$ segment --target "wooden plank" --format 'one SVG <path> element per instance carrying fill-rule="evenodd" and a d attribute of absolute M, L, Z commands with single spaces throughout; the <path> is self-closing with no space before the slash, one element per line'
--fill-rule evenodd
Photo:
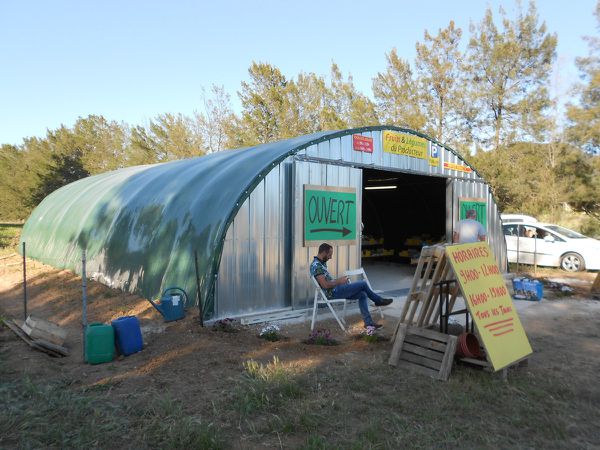
<path fill-rule="evenodd" d="M 410 312 L 408 316 L 404 322 L 410 325 L 411 324 L 413 323 L 414 317 L 419 306 L 421 299 L 421 293 L 419 293 L 416 299 L 412 302 Z"/>
<path fill-rule="evenodd" d="M 434 257 L 430 257 L 427 263 L 426 269 L 424 275 L 423 273 L 422 280 L 421 291 L 424 291 L 427 286 L 431 272 L 432 272 L 434 264 L 436 263 L 436 259 Z"/>
<path fill-rule="evenodd" d="M 29 345 L 30 347 L 48 354 L 48 355 L 56 357 L 57 356 L 63 356 L 58 353 L 50 349 L 46 348 L 42 345 L 33 341 L 21 328 L 20 325 L 16 321 L 4 320 L 3 323 L 10 329 L 19 337 Z"/>
<path fill-rule="evenodd" d="M 445 353 L 427 349 L 417 345 L 412 344 L 405 340 L 403 347 L 403 352 L 409 352 L 418 355 L 423 356 L 430 359 L 442 362 L 444 358 L 444 354 Z"/>
<path fill-rule="evenodd" d="M 41 346 L 58 354 L 61 356 L 68 356 L 70 355 L 70 351 L 66 348 L 62 346 L 51 343 L 42 339 L 35 339 L 32 341 L 36 344 L 41 345 Z"/>
<path fill-rule="evenodd" d="M 407 335 L 404 340 L 405 342 L 435 351 L 444 352 L 447 344 L 422 337 L 413 335 Z"/>
<path fill-rule="evenodd" d="M 22 329 L 16 324 L 9 320 L 3 320 L 3 322 L 8 328 L 12 330 L 14 334 L 15 334 L 29 345 L 33 342 L 32 341 L 26 333 L 24 333 Z"/>
<path fill-rule="evenodd" d="M 439 371 L 441 367 L 441 362 L 429 359 L 425 357 L 406 352 L 407 351 L 402 351 L 400 356 L 400 360 L 412 362 L 412 363 L 430 368 Z"/>
<path fill-rule="evenodd" d="M 40 318 L 34 317 L 30 315 L 27 318 L 25 322 L 21 327 L 26 334 L 33 339 L 40 339 L 61 346 L 65 342 L 68 332 L 56 324 Z"/>
<path fill-rule="evenodd" d="M 415 270 L 415 273 L 413 277 L 413 281 L 410 290 L 410 292 L 415 292 L 417 288 L 418 281 L 420 280 L 420 275 L 422 271 L 423 266 L 425 262 L 425 257 L 424 252 L 427 247 L 424 247 L 419 258 L 419 261 Z"/>
<path fill-rule="evenodd" d="M 402 360 L 400 360 L 397 365 L 397 367 L 420 373 L 436 379 L 438 378 L 439 371 L 422 366 L 413 364 Z"/>
<path fill-rule="evenodd" d="M 441 369 L 439 375 L 439 379 L 446 381 L 449 377 L 452 367 L 456 350 L 458 338 L 455 336 L 450 336 L 444 357 L 444 358 L 441 364 Z"/>
<path fill-rule="evenodd" d="M 432 293 L 432 300 L 427 311 L 423 324 L 428 325 L 437 322 L 439 315 L 439 296 L 441 295 L 441 291 L 438 285 Z M 449 279 L 448 276 L 449 269 L 451 266 L 447 259 L 448 258 L 444 258 L 443 268 L 438 280 L 436 282 L 444 281 Z M 437 313 L 434 315 L 433 313 Z"/>
<path fill-rule="evenodd" d="M 408 329 L 408 334 L 420 336 L 435 340 L 442 342 L 447 343 L 449 338 L 449 335 L 435 331 L 427 329 L 415 327 L 413 326 Z"/>
<path fill-rule="evenodd" d="M 427 268 L 436 267 L 432 274 L 426 273 L 424 278 L 429 284 L 423 284 L 423 292 L 421 308 L 417 317 L 416 321 L 417 326 L 423 326 L 428 324 L 427 317 L 431 314 L 430 311 L 433 306 L 432 304 L 435 298 L 435 293 L 438 289 L 435 284 L 442 280 L 441 276 L 444 272 L 447 265 L 445 254 L 445 247 L 438 245 L 434 247 L 434 253 L 431 259 L 431 265 Z M 431 274 L 431 280 L 428 279 Z"/>
<path fill-rule="evenodd" d="M 492 368 L 491 364 L 486 360 L 477 359 L 473 358 L 468 358 L 464 357 L 466 358 L 458 358 L 458 361 L 479 366 L 486 368 Z"/>
<path fill-rule="evenodd" d="M 388 362 L 389 365 L 395 366 L 397 365 L 404 341 L 406 335 L 407 327 L 405 324 L 400 324 L 395 338 L 393 347 Z"/>

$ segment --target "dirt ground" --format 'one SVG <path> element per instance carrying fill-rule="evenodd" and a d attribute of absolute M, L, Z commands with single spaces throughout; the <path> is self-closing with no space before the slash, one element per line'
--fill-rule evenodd
<path fill-rule="evenodd" d="M 322 371 L 337 365 L 363 367 L 376 363 L 383 366 L 391 348 L 389 340 L 375 346 L 353 336 L 344 336 L 332 320 L 319 322 L 320 327 L 329 328 L 341 343 L 335 347 L 307 345 L 302 342 L 309 334 L 309 322 L 282 326 L 283 341 L 270 342 L 257 338 L 261 325 L 242 327 L 235 333 L 216 332 L 210 327 L 201 328 L 198 324 L 196 311 L 190 311 L 185 319 L 177 322 L 164 323 L 158 313 L 144 299 L 113 290 L 92 281 L 88 283 L 89 304 L 88 308 L 89 322 L 106 322 L 124 315 L 136 315 L 141 321 L 145 344 L 143 352 L 109 363 L 92 366 L 82 363 L 81 316 L 81 281 L 78 276 L 29 260 L 28 265 L 28 309 L 30 314 L 55 322 L 68 330 L 67 347 L 73 352 L 67 358 L 52 358 L 30 348 L 5 327 L 0 327 L 0 347 L 5 381 L 18 380 L 27 377 L 35 381 L 64 382 L 76 386 L 108 386 L 112 395 L 124 397 L 133 393 L 145 393 L 150 396 L 168 392 L 173 398 L 180 399 L 190 411 L 200 402 L 207 410 L 223 394 L 229 381 L 239 378 L 244 362 L 252 359 L 266 364 L 276 356 L 287 365 L 301 372 L 317 368 Z M 588 293 L 596 273 L 569 274 L 553 270 L 544 270 L 538 274 L 540 278 L 552 278 L 572 287 L 574 291 L 566 294 L 546 288 L 543 302 L 530 302 L 518 312 L 534 349 L 528 370 L 538 374 L 548 373 L 565 383 L 597 383 L 597 375 L 600 371 L 600 302 L 592 299 Z M 0 260 L 0 317 L 23 319 L 21 257 L 14 255 Z M 272 436 L 262 442 L 241 441 L 239 426 L 233 423 L 223 427 L 239 448 L 258 448 L 264 445 L 278 446 Z M 575 447 L 600 445 L 595 436 L 581 436 L 577 430 L 580 425 L 573 424 L 571 442 Z M 390 336 L 395 324 L 395 319 L 385 319 L 383 336 Z M 356 315 L 350 318 L 357 331 L 360 325 L 360 317 Z"/>

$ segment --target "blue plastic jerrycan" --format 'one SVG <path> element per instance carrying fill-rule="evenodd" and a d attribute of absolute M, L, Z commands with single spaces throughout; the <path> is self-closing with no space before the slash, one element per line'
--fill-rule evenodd
<path fill-rule="evenodd" d="M 182 288 L 176 287 L 169 287 L 164 290 L 159 303 L 149 300 L 151 303 L 163 317 L 166 322 L 179 320 L 185 317 L 185 306 L 187 305 L 188 297 L 186 292 Z"/>

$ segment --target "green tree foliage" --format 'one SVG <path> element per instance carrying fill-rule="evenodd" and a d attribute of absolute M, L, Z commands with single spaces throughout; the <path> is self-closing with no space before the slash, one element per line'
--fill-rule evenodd
<path fill-rule="evenodd" d="M 577 211 L 583 212 L 600 224 L 600 156 L 583 152 L 578 149 L 572 149 L 560 163 L 557 171 L 566 184 L 567 188 L 565 191 L 566 200 L 573 209 Z"/>
<path fill-rule="evenodd" d="M 467 111 L 464 93 L 463 55 L 459 48 L 462 34 L 462 30 L 451 21 L 447 28 L 439 30 L 437 36 L 432 36 L 425 30 L 423 43 L 417 42 L 415 64 L 420 96 L 421 110 L 427 112 L 425 129 L 428 134 L 443 143 L 459 148 L 469 141 L 464 121 Z"/>
<path fill-rule="evenodd" d="M 331 85 L 328 94 L 330 101 L 330 105 L 337 116 L 339 121 L 338 128 L 357 127 L 375 125 L 379 123 L 376 112 L 375 105 L 370 99 L 363 94 L 358 92 L 355 87 L 351 75 L 345 81 L 342 73 L 337 65 L 333 63 L 331 69 Z"/>
<path fill-rule="evenodd" d="M 567 108 L 567 117 L 570 123 L 567 131 L 568 141 L 580 146 L 587 151 L 600 155 L 600 37 L 587 37 L 591 49 L 589 56 L 576 59 L 584 82 L 575 88 L 579 97 L 578 104 L 569 104 Z M 596 7 L 595 13 L 598 23 L 597 27 L 600 31 L 600 0 Z"/>
<path fill-rule="evenodd" d="M 196 127 L 192 119 L 181 114 L 174 115 L 166 113 L 161 115 L 150 121 L 148 128 L 137 126 L 131 130 L 130 144 L 130 162 L 134 164 L 161 162 L 204 155 L 205 153 L 201 134 Z"/>
<path fill-rule="evenodd" d="M 269 64 L 254 62 L 249 69 L 250 82 L 242 82 L 242 90 L 238 93 L 243 107 L 241 117 L 235 117 L 228 131 L 228 143 L 231 148 L 253 145 L 320 131 L 379 124 L 373 102 L 365 95 L 357 91 L 350 75 L 346 80 L 336 63 L 332 64 L 329 84 L 324 78 L 313 73 L 300 73 L 297 78 L 287 79 L 278 68 Z"/>
<path fill-rule="evenodd" d="M 41 175 L 39 181 L 32 190 L 29 199 L 29 206 L 34 207 L 38 204 L 48 195 L 61 187 L 90 175 L 88 171 L 84 169 L 82 159 L 84 151 L 76 148 L 74 151 L 66 153 L 54 153 L 50 155 L 50 162 L 48 163 L 46 172 Z"/>
<path fill-rule="evenodd" d="M 27 178 L 32 176 L 24 168 L 26 165 L 24 154 L 16 146 L 8 145 L 2 145 L 0 148 L 0 172 L 2 175 L 0 178 L 0 220 L 7 220 L 22 219 L 27 216 L 28 210 L 27 203 L 28 199 L 29 183 Z"/>
<path fill-rule="evenodd" d="M 416 131 L 425 131 L 427 120 L 425 113 L 421 109 L 418 88 L 418 84 L 413 78 L 413 74 L 409 62 L 400 58 L 395 48 L 390 53 L 386 55 L 388 66 L 385 73 L 378 73 L 373 81 L 373 93 L 376 100 L 377 112 L 382 123 L 410 128 Z"/>
<path fill-rule="evenodd" d="M 479 151 L 469 160 L 490 184 L 501 211 L 525 212 L 535 215 L 557 210 L 565 199 L 563 193 L 563 186 L 559 185 L 557 173 L 548 157 L 548 144 L 518 143 L 512 145 L 488 151 Z M 560 158 L 564 157 L 565 149 L 564 147 L 560 149 Z M 554 184 L 554 189 L 548 189 L 549 182 Z M 557 197 L 555 193 L 562 194 Z"/>
<path fill-rule="evenodd" d="M 473 128 L 477 130 L 477 138 L 484 147 L 495 149 L 519 140 L 541 139 L 546 126 L 545 112 L 551 104 L 547 88 L 554 58 L 557 38 L 555 34 L 549 34 L 544 23 L 538 26 L 538 17 L 534 4 L 530 3 L 527 13 L 520 12 L 515 21 L 509 21 L 501 9 L 502 25 L 501 30 L 496 26 L 491 9 L 487 10 L 484 19 L 476 26 L 471 27 L 472 36 L 469 43 L 467 64 L 465 68 L 469 83 L 471 101 L 477 108 L 479 113 L 474 119 Z"/>
<path fill-rule="evenodd" d="M 226 93 L 223 86 L 212 85 L 210 92 L 212 97 L 207 96 L 203 89 L 203 111 L 196 112 L 195 116 L 197 129 L 202 141 L 206 147 L 207 153 L 214 153 L 225 149 L 227 134 L 227 129 L 230 128 L 234 117 L 231 107 L 229 94 Z"/>
<path fill-rule="evenodd" d="M 270 142 L 280 139 L 284 133 L 283 121 L 285 116 L 286 92 L 288 81 L 278 68 L 270 64 L 253 62 L 249 69 L 250 81 L 241 83 L 242 88 L 238 93 L 243 108 L 241 118 L 235 121 L 233 129 L 232 141 L 244 145 L 252 145 Z"/>
<path fill-rule="evenodd" d="M 56 154 L 70 149 L 80 153 L 81 161 L 85 171 L 91 174 L 96 174 L 123 167 L 127 164 L 127 145 L 126 126 L 113 121 L 107 121 L 103 116 L 91 115 L 85 118 L 79 118 L 71 131 L 61 127 L 61 131 L 70 142 L 55 142 L 53 150 Z"/>

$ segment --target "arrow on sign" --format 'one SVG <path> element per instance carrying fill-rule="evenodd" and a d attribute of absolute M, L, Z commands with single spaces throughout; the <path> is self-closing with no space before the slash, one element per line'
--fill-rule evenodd
<path fill-rule="evenodd" d="M 314 229 L 310 230 L 311 233 L 322 232 L 337 232 L 342 233 L 343 237 L 344 236 L 348 235 L 351 231 L 351 230 L 346 228 L 346 227 L 341 228 L 343 229 L 328 228 L 318 229 Z"/>

